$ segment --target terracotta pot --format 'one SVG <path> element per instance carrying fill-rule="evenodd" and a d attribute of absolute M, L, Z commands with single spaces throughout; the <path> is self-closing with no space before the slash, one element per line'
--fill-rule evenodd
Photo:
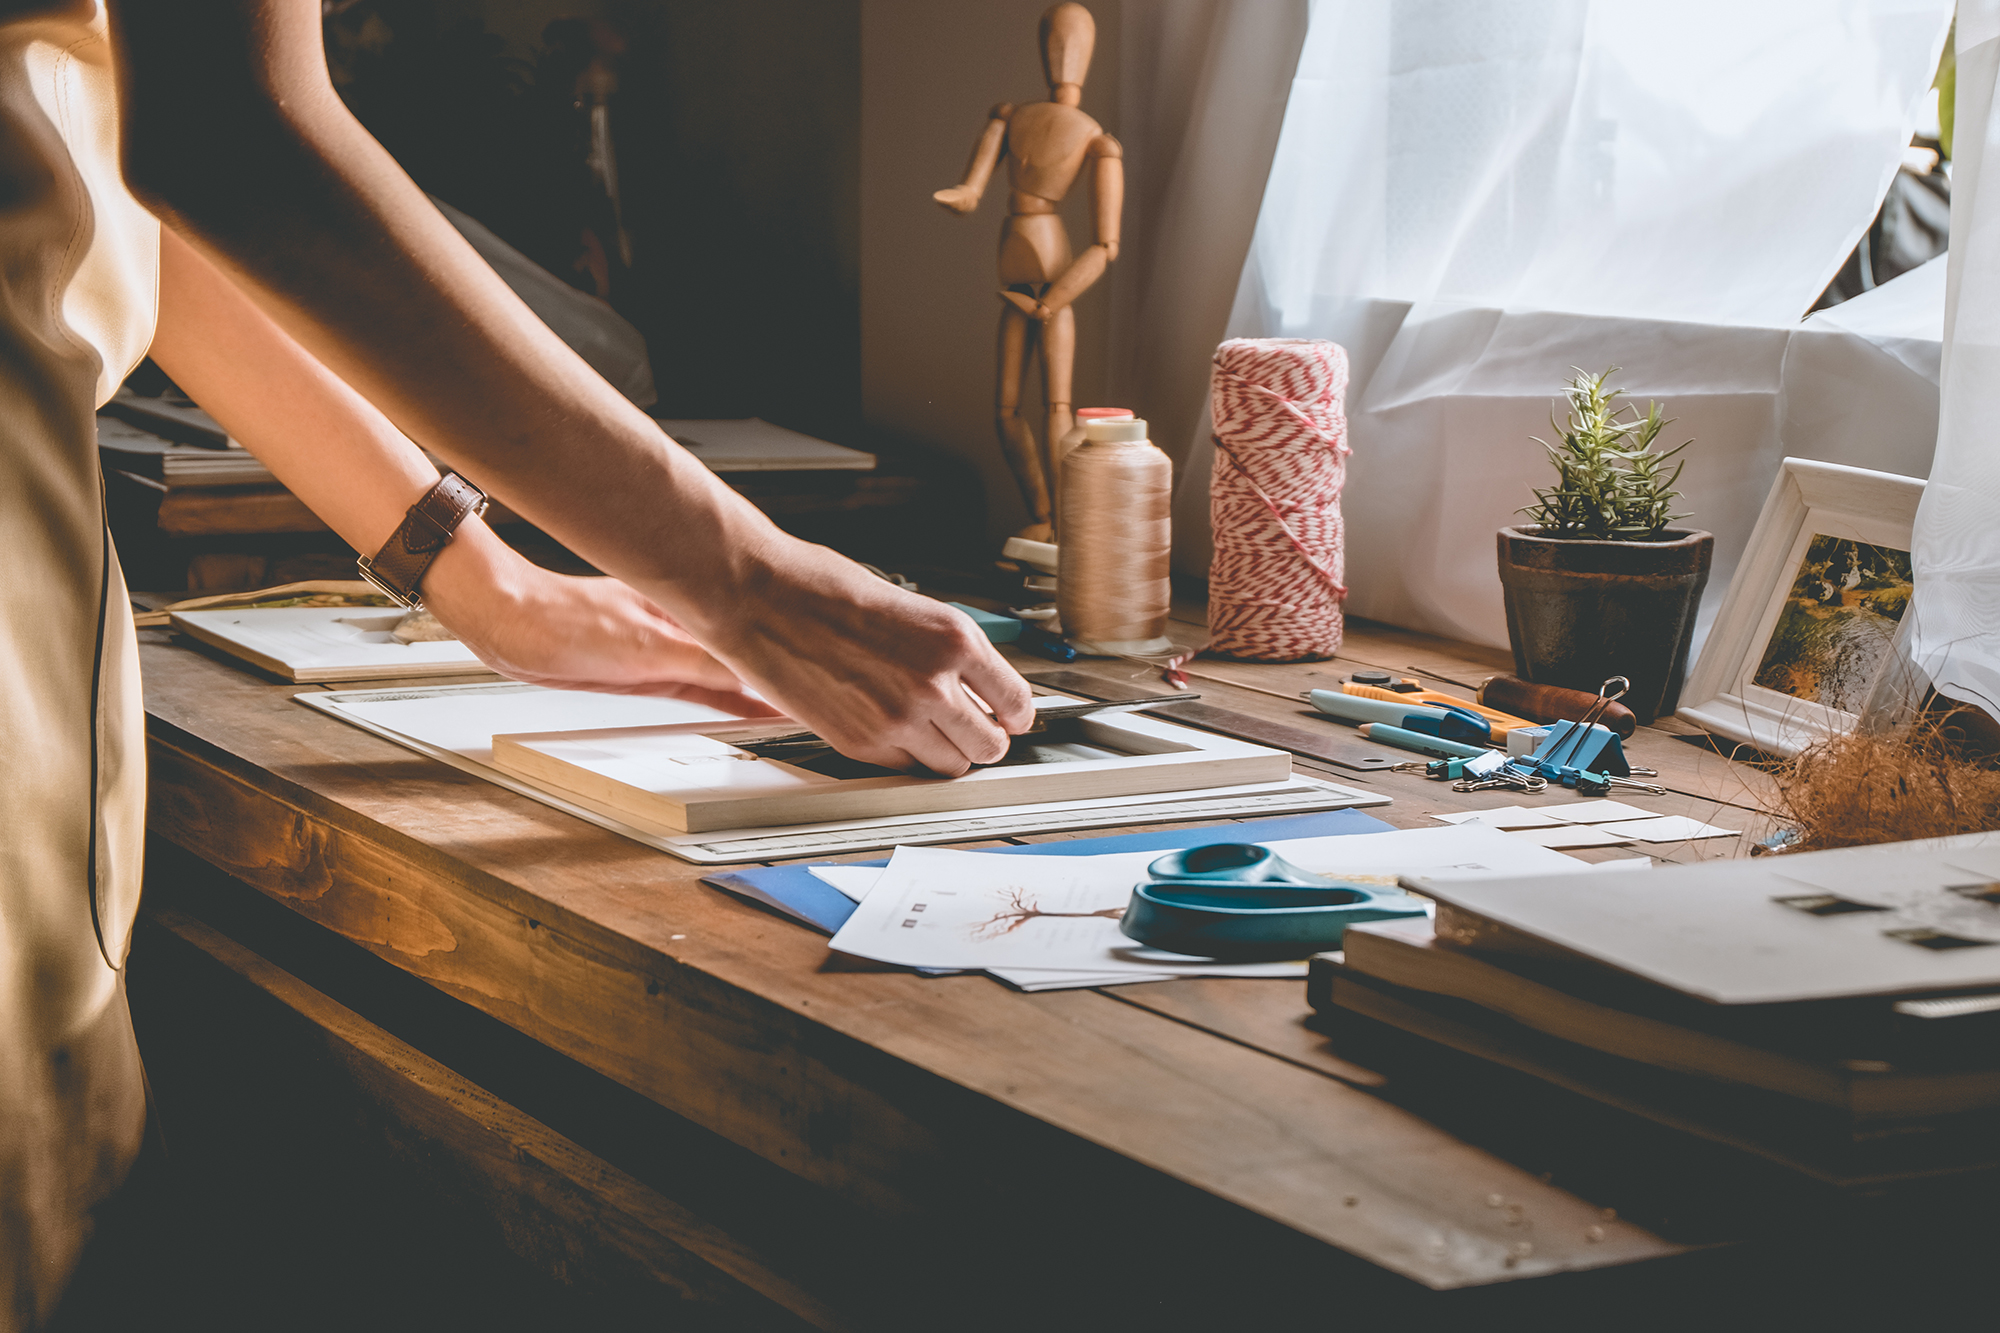
<path fill-rule="evenodd" d="M 1711 568 L 1713 536 L 1705 531 L 1668 530 L 1659 542 L 1545 538 L 1535 527 L 1506 527 L 1498 532 L 1498 561 L 1517 676 L 1524 680 L 1595 692 L 1608 677 L 1623 675 L 1632 683 L 1623 701 L 1643 724 L 1675 709 L 1685 676 L 1696 613 Z"/>

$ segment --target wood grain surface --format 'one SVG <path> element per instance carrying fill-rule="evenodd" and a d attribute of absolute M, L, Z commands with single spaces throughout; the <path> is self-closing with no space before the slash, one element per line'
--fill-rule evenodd
<path fill-rule="evenodd" d="M 1082 1163 L 1118 1161 L 1430 1288 L 1453 1288 L 1666 1258 L 1686 1243 L 1631 1221 L 1622 1198 L 1578 1196 L 1378 1095 L 1379 1075 L 1341 1059 L 1307 1026 L 1303 983 L 1214 979 L 1024 996 L 981 976 L 938 979 L 831 967 L 824 937 L 699 884 L 701 871 L 293 704 L 297 688 L 269 684 L 148 631 L 142 634 L 153 764 L 152 829 L 304 916 L 492 1016 L 797 1174 L 885 1216 L 949 1216 L 970 1198 L 1009 1193 Z M 1297 693 L 1365 666 L 1415 674 L 1465 691 L 1506 664 L 1490 653 L 1355 623 L 1340 662 L 1284 667 L 1197 661 L 1206 701 L 1364 741 L 1297 703 Z M 1634 761 L 1660 768 L 1670 795 L 1628 802 L 1756 831 L 1760 777 L 1668 734 L 1644 728 L 1627 747 Z M 1431 814 L 1517 803 L 1511 793 L 1458 794 L 1418 776 L 1325 769 L 1327 776 L 1394 796 L 1377 814 L 1400 826 L 1432 826 Z M 1671 861 L 1742 853 L 1733 839 L 1645 849 Z M 1493 1205 L 1497 1196 L 1538 1219 L 1532 1243 Z M 1079 664 L 1138 681 L 1137 667 Z"/>

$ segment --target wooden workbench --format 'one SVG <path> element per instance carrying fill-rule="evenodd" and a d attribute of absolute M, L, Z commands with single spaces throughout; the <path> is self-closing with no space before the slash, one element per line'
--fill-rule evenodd
<path fill-rule="evenodd" d="M 1308 1024 L 1303 982 L 1203 979 L 1027 996 L 980 975 L 933 979 L 836 963 L 821 935 L 698 883 L 704 872 L 294 704 L 299 688 L 269 683 L 154 630 L 142 632 L 156 851 L 132 985 L 171 1140 L 178 1096 L 192 1152 L 258 1151 L 271 1122 L 333 1107 L 324 1152 L 343 1134 L 442 1201 L 528 1268 L 632 1310 L 672 1304 L 730 1327 L 1180 1326 L 1324 1309 L 1327 1297 L 1405 1327 L 1511 1315 L 1577 1318 L 1615 1297 L 1667 1319 L 1708 1282 L 1742 1279 L 1745 1242 L 1804 1237 L 1836 1207 L 1755 1160 L 1517 1084 L 1401 1084 L 1346 1058 Z M 1357 754 L 1380 752 L 1334 724 L 1302 721 L 1297 693 L 1365 665 L 1462 690 L 1509 665 L 1502 653 L 1354 624 L 1339 662 L 1284 667 L 1196 661 L 1206 701 L 1351 737 Z M 1642 728 L 1627 750 L 1672 792 L 1624 800 L 1761 833 L 1762 775 L 1663 730 Z M 1327 769 L 1300 767 L 1395 797 L 1375 813 L 1400 827 L 1432 826 L 1432 813 L 1516 802 L 1508 793 L 1460 795 L 1417 776 Z M 1743 854 L 1739 839 L 1646 849 L 1672 861 Z M 258 1055 L 245 1061 L 186 1035 L 232 1033 Z M 1137 668 L 1083 663 L 1141 683 Z"/>

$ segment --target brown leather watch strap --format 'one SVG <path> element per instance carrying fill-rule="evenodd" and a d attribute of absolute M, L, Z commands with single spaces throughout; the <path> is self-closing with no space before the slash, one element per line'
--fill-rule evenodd
<path fill-rule="evenodd" d="M 370 583 L 405 606 L 421 607 L 420 585 L 426 571 L 466 518 L 484 511 L 489 499 L 481 490 L 454 472 L 448 472 L 410 509 L 399 528 L 373 557 L 359 558 L 359 570 Z"/>

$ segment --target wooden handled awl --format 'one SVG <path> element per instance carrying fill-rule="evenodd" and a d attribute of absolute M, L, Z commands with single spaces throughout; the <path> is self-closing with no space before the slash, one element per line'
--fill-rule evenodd
<path fill-rule="evenodd" d="M 1581 720 L 1588 712 L 1602 703 L 1598 696 L 1584 691 L 1528 682 L 1510 675 L 1500 675 L 1487 678 L 1479 687 L 1476 697 L 1479 703 L 1543 723 Z M 1635 715 L 1620 703 L 1602 704 L 1602 711 L 1594 719 L 1622 738 L 1630 738 L 1637 725 Z"/>

